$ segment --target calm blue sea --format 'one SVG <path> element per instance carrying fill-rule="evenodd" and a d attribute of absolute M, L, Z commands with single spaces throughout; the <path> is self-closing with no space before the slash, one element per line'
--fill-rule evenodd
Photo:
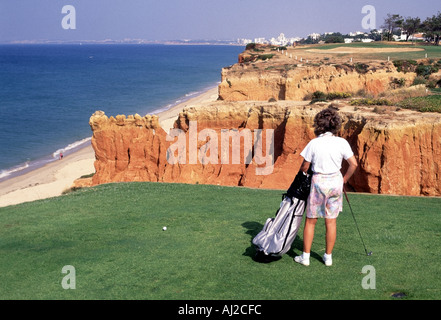
<path fill-rule="evenodd" d="M 61 149 L 66 154 L 75 149 L 89 143 L 92 133 L 88 123 L 90 116 L 97 110 L 103 110 L 107 115 L 155 113 L 217 85 L 221 78 L 221 68 L 236 63 L 238 54 L 245 48 L 236 46 L 181 46 L 159 45 L 0 45 L 0 180 L 6 179 L 57 159 Z"/>

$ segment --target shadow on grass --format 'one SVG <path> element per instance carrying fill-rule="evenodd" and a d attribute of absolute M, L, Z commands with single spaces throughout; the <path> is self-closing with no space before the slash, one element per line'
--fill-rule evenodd
<path fill-rule="evenodd" d="M 249 256 L 252 260 L 255 256 L 256 252 L 256 248 L 252 242 L 255 236 L 262 230 L 263 226 L 262 224 L 257 222 L 252 221 L 249 221 L 242 223 L 242 226 L 248 230 L 245 233 L 250 235 L 250 246 L 246 248 L 243 254 L 245 256 Z M 303 239 L 297 235 L 291 246 L 290 250 L 285 254 L 293 258 L 302 253 L 303 247 Z M 315 259 L 322 262 L 322 256 L 318 253 L 311 251 L 311 258 Z"/>
<path fill-rule="evenodd" d="M 256 253 L 256 248 L 252 242 L 253 238 L 263 229 L 263 224 L 256 222 L 252 221 L 248 221 L 241 224 L 247 230 L 245 233 L 250 235 L 250 246 L 246 248 L 243 254 L 245 256 L 247 256 L 253 259 Z M 303 240 L 297 235 L 290 249 L 286 254 L 292 258 L 298 255 L 294 250 L 295 250 L 301 253 L 303 246 Z M 322 259 L 318 254 L 312 253 L 312 257 L 319 259 Z"/>
<path fill-rule="evenodd" d="M 242 223 L 242 226 L 248 230 L 244 233 L 251 235 L 250 242 L 250 246 L 244 250 L 246 251 L 242 254 L 251 258 L 255 257 L 256 250 L 254 245 L 252 241 L 257 234 L 262 230 L 263 226 L 263 224 L 256 222 L 249 221 L 247 222 Z"/>

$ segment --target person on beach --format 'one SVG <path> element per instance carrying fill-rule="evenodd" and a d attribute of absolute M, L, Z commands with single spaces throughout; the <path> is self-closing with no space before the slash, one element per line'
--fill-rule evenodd
<path fill-rule="evenodd" d="M 296 262 L 308 266 L 310 263 L 310 252 L 314 235 L 314 231 L 318 218 L 324 218 L 326 229 L 326 251 L 322 259 L 327 267 L 332 265 L 332 253 L 336 239 L 336 221 L 339 214 L 342 210 L 343 198 L 343 188 L 345 183 L 350 179 L 357 167 L 357 161 L 349 144 L 345 139 L 337 136 L 342 124 L 342 120 L 334 107 L 330 106 L 316 114 L 313 125 L 316 138 L 312 139 L 300 154 L 304 159 L 300 169 L 306 174 L 310 166 L 312 170 L 311 190 L 307 202 L 306 211 L 306 217 L 303 238 L 303 253 L 293 259 Z M 340 171 L 343 158 L 350 164 L 344 177 Z"/>

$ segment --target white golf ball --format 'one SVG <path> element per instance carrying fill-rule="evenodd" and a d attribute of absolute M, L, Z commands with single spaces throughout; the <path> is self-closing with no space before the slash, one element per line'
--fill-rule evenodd
<path fill-rule="evenodd" d="M 161 229 L 164 231 L 168 230 L 167 229 L 167 227 L 165 226 Z"/>

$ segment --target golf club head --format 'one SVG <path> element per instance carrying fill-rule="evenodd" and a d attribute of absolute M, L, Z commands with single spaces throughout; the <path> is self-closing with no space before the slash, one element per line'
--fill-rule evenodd
<path fill-rule="evenodd" d="M 371 251 L 367 253 L 367 256 L 370 256 L 374 253 Z"/>

